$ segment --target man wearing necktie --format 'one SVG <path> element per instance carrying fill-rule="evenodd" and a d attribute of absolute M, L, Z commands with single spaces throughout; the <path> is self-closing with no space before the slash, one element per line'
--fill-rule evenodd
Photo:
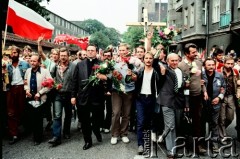
<path fill-rule="evenodd" d="M 176 110 L 179 109 L 184 106 L 183 83 L 183 76 L 182 72 L 178 67 L 179 58 L 177 54 L 173 53 L 172 53 L 168 55 L 167 60 L 168 65 L 166 69 L 166 79 L 161 89 L 160 88 L 160 93 L 158 99 L 157 98 L 158 105 L 159 103 L 161 107 L 163 112 L 164 122 L 165 127 L 164 128 L 163 134 L 159 137 L 158 142 L 162 142 L 165 137 L 166 143 L 167 153 L 167 157 L 170 159 L 174 158 L 176 151 L 174 148 L 176 144 L 175 145 L 176 133 L 176 122 L 175 124 L 176 118 Z"/>

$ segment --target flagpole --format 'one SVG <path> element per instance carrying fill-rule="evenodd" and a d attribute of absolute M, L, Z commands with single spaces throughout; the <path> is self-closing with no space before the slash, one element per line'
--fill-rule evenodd
<path fill-rule="evenodd" d="M 3 41 L 3 47 L 2 48 L 3 51 L 5 49 L 5 44 L 6 44 L 6 35 L 7 35 L 7 21 L 8 21 L 8 11 L 9 11 L 9 8 L 7 9 L 7 17 L 6 17 L 5 31 L 4 31 L 4 41 Z M 9 3 L 9 2 L 8 2 Z M 9 4 L 8 5 L 9 5 Z"/>
<path fill-rule="evenodd" d="M 6 37 L 7 33 L 7 24 L 5 25 L 4 38 L 2 50 L 5 50 Z"/>

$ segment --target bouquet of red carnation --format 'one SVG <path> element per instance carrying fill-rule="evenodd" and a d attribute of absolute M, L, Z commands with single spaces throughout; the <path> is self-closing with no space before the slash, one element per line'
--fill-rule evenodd
<path fill-rule="evenodd" d="M 115 69 L 112 73 L 112 77 L 113 75 L 112 79 L 113 83 L 116 88 L 117 91 L 121 92 L 125 92 L 125 87 L 122 82 L 123 77 L 121 73 L 116 70 Z"/>
<path fill-rule="evenodd" d="M 56 90 L 60 90 L 62 88 L 62 84 L 61 83 L 57 84 L 52 78 L 48 78 L 46 79 L 42 82 L 42 86 L 44 87 L 48 87 L 50 89 L 55 88 Z"/>
<path fill-rule="evenodd" d="M 82 89 L 84 89 L 90 85 L 91 84 L 93 85 L 91 86 L 98 85 L 100 81 L 101 80 L 97 78 L 97 74 L 99 73 L 102 74 L 106 74 L 104 75 L 111 73 L 111 72 L 114 68 L 114 66 L 115 62 L 112 60 L 110 61 L 104 61 L 98 65 L 94 65 L 92 68 L 92 69 L 94 72 L 94 74 L 89 77 L 89 81 L 87 85 Z"/>

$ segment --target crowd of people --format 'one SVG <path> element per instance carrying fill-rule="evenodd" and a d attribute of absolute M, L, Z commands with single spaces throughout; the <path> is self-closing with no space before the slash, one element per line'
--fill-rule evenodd
<path fill-rule="evenodd" d="M 170 53 L 160 44 L 153 50 L 147 50 L 142 46 L 137 46 L 132 52 L 129 45 L 122 42 L 115 51 L 111 46 L 99 54 L 98 49 L 94 44 L 89 44 L 86 50 L 77 51 L 76 56 L 71 56 L 69 50 L 65 47 L 58 49 L 52 49 L 49 57 L 42 49 L 43 36 L 38 38 L 38 50 L 35 54 L 29 46 L 24 48 L 23 57 L 20 57 L 21 49 L 15 46 L 10 47 L 11 57 L 3 56 L 2 78 L 6 99 L 6 110 L 7 114 L 6 123 L 10 138 L 9 144 L 15 144 L 20 138 L 18 127 L 22 123 L 26 130 L 33 133 L 34 145 L 39 145 L 43 138 L 43 114 L 47 119 L 48 123 L 46 128 L 52 130 L 52 138 L 47 142 L 53 146 L 61 145 L 61 138 L 69 139 L 71 135 L 72 108 L 77 107 L 78 127 L 82 129 L 84 141 L 83 150 L 87 150 L 93 146 L 92 137 L 92 131 L 98 142 L 102 142 L 101 132 L 111 133 L 111 144 L 116 145 L 120 138 L 123 143 L 129 143 L 128 133 L 129 129 L 137 132 L 138 153 L 143 155 L 146 148 L 144 137 L 144 132 L 151 131 L 151 141 L 161 143 L 165 141 L 168 159 L 176 158 L 176 137 L 189 135 L 199 139 L 210 133 L 211 149 L 217 153 L 220 145 L 227 144 L 229 137 L 226 130 L 233 120 L 236 112 L 237 121 L 236 125 L 237 139 L 240 140 L 240 110 L 239 106 L 240 88 L 240 59 L 230 54 L 224 57 L 224 51 L 216 46 L 211 51 L 211 57 L 204 59 L 199 58 L 196 44 L 189 43 L 184 46 L 184 57 L 174 53 Z M 192 149 L 197 155 L 206 153 L 206 144 L 200 139 Z M 184 131 L 182 119 L 187 113 L 192 122 L 191 133 Z M 112 69 L 105 73 L 95 68 L 105 62 L 114 64 Z M 26 110 L 28 115 L 26 121 L 22 122 L 23 114 Z M 94 84 L 90 82 L 93 76 L 98 82 Z M 206 123 L 208 123 L 210 132 L 206 132 Z M 63 110 L 65 114 L 62 124 Z"/>

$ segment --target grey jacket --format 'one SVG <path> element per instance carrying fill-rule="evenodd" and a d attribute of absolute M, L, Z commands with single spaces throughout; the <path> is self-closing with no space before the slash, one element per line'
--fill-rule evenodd
<path fill-rule="evenodd" d="M 59 84 L 61 83 L 62 84 L 62 88 L 59 90 L 57 91 L 60 92 L 65 93 L 69 92 L 70 93 L 72 89 L 73 74 L 74 74 L 75 67 L 76 65 L 71 62 L 70 61 L 68 66 L 64 72 L 63 79 L 61 77 L 59 73 L 58 72 L 58 65 L 55 66 L 51 71 L 52 72 L 50 72 L 56 83 Z"/>

